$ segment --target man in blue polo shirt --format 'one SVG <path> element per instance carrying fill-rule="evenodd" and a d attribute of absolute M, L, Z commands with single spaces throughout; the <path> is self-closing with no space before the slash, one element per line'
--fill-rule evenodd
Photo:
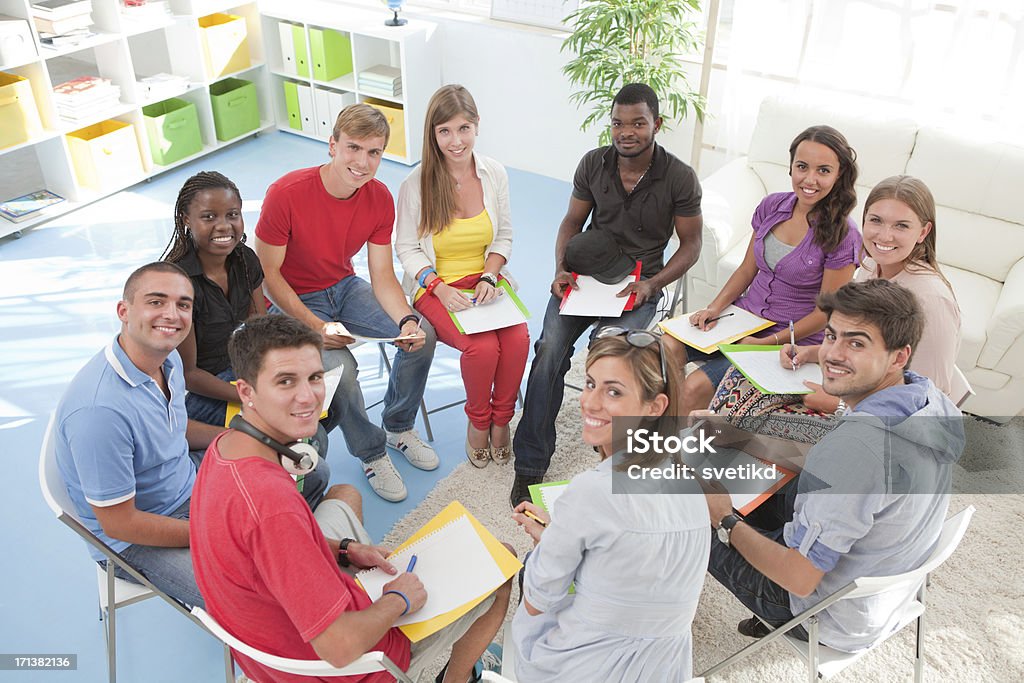
<path fill-rule="evenodd" d="M 175 264 L 159 262 L 140 267 L 128 279 L 116 311 L 122 323 L 121 333 L 86 364 L 69 385 L 56 411 L 56 459 L 72 500 L 85 526 L 164 592 L 188 605 L 203 605 L 193 574 L 189 545 L 189 505 L 197 464 L 205 449 L 221 429 L 187 419 L 182 361 L 176 349 L 189 333 L 192 321 L 193 287 L 187 275 Z M 329 470 L 318 468 L 316 481 L 305 482 L 319 495 L 325 488 Z M 105 556 L 90 547 L 91 556 L 103 565 Z M 135 580 L 118 569 L 120 578 Z M 303 492 L 308 501 L 313 490 Z"/>

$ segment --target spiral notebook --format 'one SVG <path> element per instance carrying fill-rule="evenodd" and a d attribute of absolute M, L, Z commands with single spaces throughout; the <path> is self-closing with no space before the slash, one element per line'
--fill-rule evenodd
<path fill-rule="evenodd" d="M 521 563 L 457 501 L 450 504 L 387 558 L 400 572 L 407 566 L 412 555 L 418 556 L 414 571 L 423 583 L 428 595 L 427 601 L 420 610 L 399 619 L 396 623 L 411 641 L 416 642 L 450 624 L 482 601 L 522 567 Z M 355 577 L 374 602 L 381 597 L 384 585 L 396 578 L 376 568 L 359 572 Z"/>
<path fill-rule="evenodd" d="M 564 492 L 569 484 L 569 480 L 562 481 L 550 482 L 530 485 L 529 490 L 532 502 L 539 507 L 545 510 L 551 515 L 554 503 Z"/>

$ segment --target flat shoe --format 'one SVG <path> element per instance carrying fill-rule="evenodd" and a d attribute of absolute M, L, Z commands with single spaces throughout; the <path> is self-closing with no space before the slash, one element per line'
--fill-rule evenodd
<path fill-rule="evenodd" d="M 465 447 L 468 460 L 474 467 L 483 468 L 487 466 L 491 459 L 491 451 L 490 447 L 478 448 L 473 448 L 470 443 L 467 436 Z"/>
<path fill-rule="evenodd" d="M 751 617 L 740 622 L 737 627 L 737 631 L 742 635 L 753 638 L 763 638 L 773 631 L 756 617 Z"/>
<path fill-rule="evenodd" d="M 505 465 L 512 459 L 512 450 L 511 445 L 503 446 L 496 446 L 492 445 L 490 449 L 490 457 L 497 465 Z"/>

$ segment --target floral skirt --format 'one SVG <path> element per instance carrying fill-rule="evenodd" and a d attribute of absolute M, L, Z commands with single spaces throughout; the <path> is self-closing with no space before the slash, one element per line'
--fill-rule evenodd
<path fill-rule="evenodd" d="M 802 394 L 764 394 L 733 366 L 726 373 L 716 390 L 710 409 L 738 427 L 752 433 L 776 437 L 809 444 L 815 444 L 839 424 L 834 415 L 821 413 L 806 407 L 802 402 Z"/>

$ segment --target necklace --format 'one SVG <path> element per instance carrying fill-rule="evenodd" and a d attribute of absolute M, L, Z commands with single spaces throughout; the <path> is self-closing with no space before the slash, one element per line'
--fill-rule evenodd
<path fill-rule="evenodd" d="M 653 156 L 647 167 L 637 180 L 633 185 L 631 189 L 627 192 L 627 196 L 631 195 L 642 181 L 651 167 L 653 163 Z M 621 160 L 618 165 L 621 174 Z"/>
<path fill-rule="evenodd" d="M 468 178 L 472 174 L 473 170 L 472 167 L 469 172 L 465 174 L 461 179 L 452 174 L 452 177 L 455 182 L 455 187 L 456 191 L 461 191 L 462 185 L 462 181 Z"/>

